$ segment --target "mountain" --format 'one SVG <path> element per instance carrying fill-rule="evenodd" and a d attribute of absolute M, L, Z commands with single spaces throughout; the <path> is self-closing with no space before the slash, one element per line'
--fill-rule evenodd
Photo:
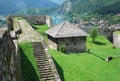
<path fill-rule="evenodd" d="M 60 11 L 57 13 L 62 12 L 67 13 L 71 12 L 75 14 L 83 14 L 88 13 L 101 7 L 108 5 L 114 4 L 118 2 L 120 0 L 67 0 L 67 1 L 62 4 L 64 5 L 61 5 L 61 6 L 58 11 Z"/>
<path fill-rule="evenodd" d="M 93 11 L 92 13 L 102 15 L 115 14 L 119 14 L 120 12 L 120 1 L 116 2 L 113 4 L 106 5 L 99 8 Z"/>
<path fill-rule="evenodd" d="M 60 5 L 65 1 L 67 0 L 50 0 Z"/>
<path fill-rule="evenodd" d="M 27 9 L 31 8 L 42 9 L 47 8 L 51 8 L 58 7 L 58 4 L 52 1 L 48 0 L 43 0 L 45 1 L 41 0 L 0 0 L 0 6 L 1 4 L 0 11 L 0 15 L 5 15 L 12 14 L 19 11 L 24 9 L 25 13 L 27 10 Z"/>
<path fill-rule="evenodd" d="M 118 4 L 120 4 L 120 0 L 68 0 L 64 2 L 56 11 L 57 14 L 64 14 L 66 18 L 72 18 L 70 20 L 82 17 L 90 13 L 95 13 L 99 12 L 100 14 L 101 10 L 104 10 L 102 12 L 108 13 L 107 12 L 109 13 L 111 9 L 109 8 L 112 8 L 112 11 L 111 12 L 117 13 L 119 10 L 120 5 Z"/>

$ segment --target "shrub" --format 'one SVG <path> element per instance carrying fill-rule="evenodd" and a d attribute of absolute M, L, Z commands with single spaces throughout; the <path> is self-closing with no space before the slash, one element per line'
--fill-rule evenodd
<path fill-rule="evenodd" d="M 62 45 L 59 47 L 59 51 L 63 53 L 67 53 L 66 46 L 67 45 Z"/>

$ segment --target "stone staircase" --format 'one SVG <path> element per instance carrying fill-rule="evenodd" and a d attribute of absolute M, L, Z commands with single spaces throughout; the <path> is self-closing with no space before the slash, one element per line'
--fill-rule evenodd
<path fill-rule="evenodd" d="M 49 81 L 56 81 L 55 78 L 55 77 L 52 70 L 49 60 L 47 57 L 47 55 L 46 55 L 43 47 L 41 43 L 39 42 L 33 42 L 32 45 L 33 45 L 34 53 L 37 64 L 38 70 L 40 74 L 40 78 L 41 76 L 42 80 Z"/>

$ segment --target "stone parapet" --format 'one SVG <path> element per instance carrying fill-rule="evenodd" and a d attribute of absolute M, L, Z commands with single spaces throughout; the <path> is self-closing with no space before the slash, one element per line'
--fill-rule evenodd
<path fill-rule="evenodd" d="M 114 33 L 113 36 L 113 45 L 115 48 L 119 48 L 120 46 L 120 34 L 118 34 Z"/>

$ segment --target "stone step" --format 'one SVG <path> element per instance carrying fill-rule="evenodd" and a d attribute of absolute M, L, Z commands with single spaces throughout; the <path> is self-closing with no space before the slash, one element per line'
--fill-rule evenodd
<path fill-rule="evenodd" d="M 40 70 L 40 74 L 43 73 L 52 73 L 52 71 L 50 70 L 41 70 L 40 68 L 39 72 Z"/>
<path fill-rule="evenodd" d="M 40 61 L 46 61 L 44 60 L 48 61 L 49 61 L 49 60 L 43 57 L 39 58 L 35 58 L 37 59 L 35 60 L 39 62 Z"/>
<path fill-rule="evenodd" d="M 42 59 L 42 60 L 47 59 L 45 56 L 41 56 L 37 57 L 37 55 L 35 59 L 37 60 Z"/>
<path fill-rule="evenodd" d="M 45 73 L 40 73 L 43 75 L 52 75 L 52 72 L 43 72 Z"/>
<path fill-rule="evenodd" d="M 41 68 L 48 68 L 46 67 L 50 68 L 50 66 L 38 66 Z"/>
<path fill-rule="evenodd" d="M 45 62 L 37 62 L 38 64 L 38 66 L 42 66 L 42 65 L 46 66 L 50 65 L 49 62 L 43 63 Z"/>
<path fill-rule="evenodd" d="M 42 62 L 44 61 L 40 62 L 41 61 L 37 62 L 39 66 L 40 65 L 50 65 L 50 63 L 48 62 Z"/>
<path fill-rule="evenodd" d="M 37 55 L 35 59 L 38 60 L 36 59 L 40 60 L 39 59 L 45 60 L 43 59 L 47 59 L 47 57 L 43 56 L 39 56 L 38 58 Z"/>
<path fill-rule="evenodd" d="M 45 63 L 43 64 L 48 63 L 50 62 L 46 59 L 44 60 L 42 60 L 38 59 L 40 60 L 35 61 L 39 64 L 43 63 L 41 64 Z"/>
<path fill-rule="evenodd" d="M 52 72 L 51 70 L 43 70 L 39 69 L 37 70 L 41 73 Z"/>
<path fill-rule="evenodd" d="M 33 56 L 37 57 L 41 57 L 39 58 L 44 57 L 46 58 L 47 57 L 43 55 L 45 54 L 38 54 Z"/>
<path fill-rule="evenodd" d="M 43 75 L 40 77 L 45 78 L 49 78 L 50 79 L 55 77 L 52 75 Z"/>
<path fill-rule="evenodd" d="M 48 59 L 46 55 L 43 47 L 41 43 L 37 42 L 32 43 L 33 45 L 34 50 L 34 54 L 37 64 L 38 70 L 40 73 L 42 79 L 46 81 L 56 81 L 53 79 L 55 79 L 53 75 L 53 72 L 52 72 L 50 64 Z"/>

